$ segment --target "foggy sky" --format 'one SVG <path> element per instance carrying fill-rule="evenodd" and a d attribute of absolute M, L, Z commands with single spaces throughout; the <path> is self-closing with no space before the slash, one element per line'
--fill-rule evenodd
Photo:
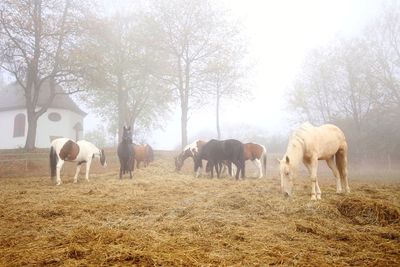
<path fill-rule="evenodd" d="M 233 18 L 239 19 L 243 26 L 244 34 L 248 39 L 250 56 L 254 66 L 248 85 L 254 97 L 248 101 L 227 101 L 223 100 L 221 110 L 221 127 L 223 138 L 233 137 L 227 129 L 241 129 L 245 128 L 257 129 L 266 134 L 287 134 L 294 126 L 291 117 L 286 108 L 285 93 L 301 69 L 301 65 L 310 50 L 327 44 L 340 36 L 354 36 L 361 32 L 367 23 L 373 20 L 381 10 L 383 0 L 336 0 L 328 1 L 320 0 L 298 1 L 228 0 L 216 0 L 218 5 L 226 7 Z M 158 130 L 146 141 L 157 149 L 174 149 L 180 145 L 180 111 L 177 103 L 176 109 L 165 124 L 165 131 Z M 214 112 L 214 105 L 210 105 L 191 114 L 188 124 L 189 142 L 202 136 L 205 132 L 216 134 Z M 143 1 L 114 1 L 103 0 L 110 12 L 126 10 L 138 3 Z M 91 112 L 85 119 L 85 131 L 96 129 L 97 124 L 102 122 Z"/>

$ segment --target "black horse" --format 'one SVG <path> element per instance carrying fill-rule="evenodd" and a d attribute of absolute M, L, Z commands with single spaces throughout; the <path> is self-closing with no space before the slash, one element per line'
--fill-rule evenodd
<path fill-rule="evenodd" d="M 243 145 L 240 141 L 234 139 L 230 139 L 221 141 L 212 139 L 203 146 L 196 157 L 194 170 L 196 173 L 201 166 L 202 168 L 202 160 L 207 160 L 211 171 L 211 177 L 213 177 L 213 172 L 214 166 L 217 173 L 217 177 L 220 178 L 220 169 L 219 167 L 223 161 L 227 161 L 232 163 L 236 165 L 237 168 L 236 177 L 238 180 L 240 172 L 243 179 L 245 176 L 245 165 Z M 229 173 L 231 173 L 231 164 L 228 164 Z"/>
<path fill-rule="evenodd" d="M 134 169 L 134 152 L 132 140 L 132 136 L 131 127 L 125 127 L 124 125 L 123 129 L 122 140 L 118 145 L 117 152 L 119 159 L 120 163 L 120 167 L 119 178 L 122 179 L 122 175 L 129 172 L 131 180 L 132 178 L 132 172 Z"/>

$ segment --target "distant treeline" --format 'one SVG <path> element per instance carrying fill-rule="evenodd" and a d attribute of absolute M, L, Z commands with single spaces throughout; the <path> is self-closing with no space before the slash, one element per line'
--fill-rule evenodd
<path fill-rule="evenodd" d="M 340 38 L 328 45 L 314 50 L 309 54 L 300 74 L 288 94 L 288 105 L 294 116 L 298 116 L 298 121 L 307 120 L 317 125 L 325 123 L 333 123 L 342 128 L 347 137 L 350 148 L 349 153 L 360 158 L 386 158 L 389 162 L 393 157 L 400 158 L 400 3 L 394 1 L 384 7 L 380 17 L 369 24 L 360 36 L 346 39 Z"/>

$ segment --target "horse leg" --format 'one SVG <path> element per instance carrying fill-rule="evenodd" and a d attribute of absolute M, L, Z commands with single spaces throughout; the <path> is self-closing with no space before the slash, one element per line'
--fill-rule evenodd
<path fill-rule="evenodd" d="M 233 163 L 235 164 L 237 169 L 235 177 L 237 181 L 239 179 L 239 175 L 241 170 L 242 170 L 242 174 L 243 176 L 243 172 L 242 167 L 239 161 L 237 161 Z"/>
<path fill-rule="evenodd" d="M 334 158 L 333 156 L 327 160 L 326 161 L 328 166 L 332 171 L 336 179 L 336 189 L 337 187 L 336 193 L 341 193 L 342 191 L 341 183 L 340 179 L 340 175 L 338 170 L 334 162 Z"/>
<path fill-rule="evenodd" d="M 89 182 L 89 172 L 91 163 L 91 159 L 89 159 L 86 164 L 86 178 L 85 176 L 87 182 L 88 180 Z"/>
<path fill-rule="evenodd" d="M 262 178 L 263 176 L 262 165 L 260 159 L 258 159 L 256 158 L 253 162 L 256 166 L 258 169 L 258 178 Z"/>
<path fill-rule="evenodd" d="M 339 171 L 341 179 L 342 185 L 344 182 L 344 185 L 346 193 L 350 193 L 350 188 L 348 183 L 348 179 L 347 160 L 347 150 L 346 152 L 343 148 L 336 153 L 336 165 Z"/>
<path fill-rule="evenodd" d="M 245 176 L 245 160 L 241 160 L 243 161 L 239 161 L 240 166 L 241 176 L 244 180 Z M 239 167 L 237 171 L 238 173 L 239 171 Z"/>
<path fill-rule="evenodd" d="M 319 158 L 312 158 L 310 161 L 305 164 L 309 172 L 311 181 L 311 200 L 314 200 L 321 199 L 321 193 L 317 180 L 318 159 Z"/>
<path fill-rule="evenodd" d="M 60 157 L 57 163 L 57 167 L 56 176 L 57 176 L 56 181 L 56 185 L 60 185 L 62 182 L 61 183 L 60 175 L 61 169 L 64 163 L 64 160 L 61 160 Z"/>
<path fill-rule="evenodd" d="M 77 183 L 77 179 L 81 168 L 81 164 L 83 163 L 78 163 L 77 165 L 76 172 L 74 178 L 74 183 Z"/>
<path fill-rule="evenodd" d="M 215 166 L 217 174 L 217 178 L 220 178 L 220 163 L 219 162 L 215 164 Z"/>

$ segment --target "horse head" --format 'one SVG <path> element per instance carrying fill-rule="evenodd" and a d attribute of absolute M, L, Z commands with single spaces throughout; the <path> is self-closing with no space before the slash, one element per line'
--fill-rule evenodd
<path fill-rule="evenodd" d="M 101 149 L 100 154 L 100 162 L 103 167 L 106 167 L 107 165 L 106 158 L 105 154 L 104 149 Z"/>
<path fill-rule="evenodd" d="M 175 171 L 180 171 L 183 165 L 183 162 L 182 153 L 178 155 L 178 156 L 174 158 L 175 160 Z"/>
<path fill-rule="evenodd" d="M 130 144 L 132 143 L 132 133 L 130 125 L 129 127 L 123 126 L 123 128 L 122 141 Z"/>
<path fill-rule="evenodd" d="M 287 196 L 291 197 L 293 192 L 293 181 L 295 170 L 293 166 L 290 161 L 289 157 L 286 155 L 284 159 L 280 160 L 278 159 L 280 166 L 281 187 L 281 189 L 284 195 Z"/>

